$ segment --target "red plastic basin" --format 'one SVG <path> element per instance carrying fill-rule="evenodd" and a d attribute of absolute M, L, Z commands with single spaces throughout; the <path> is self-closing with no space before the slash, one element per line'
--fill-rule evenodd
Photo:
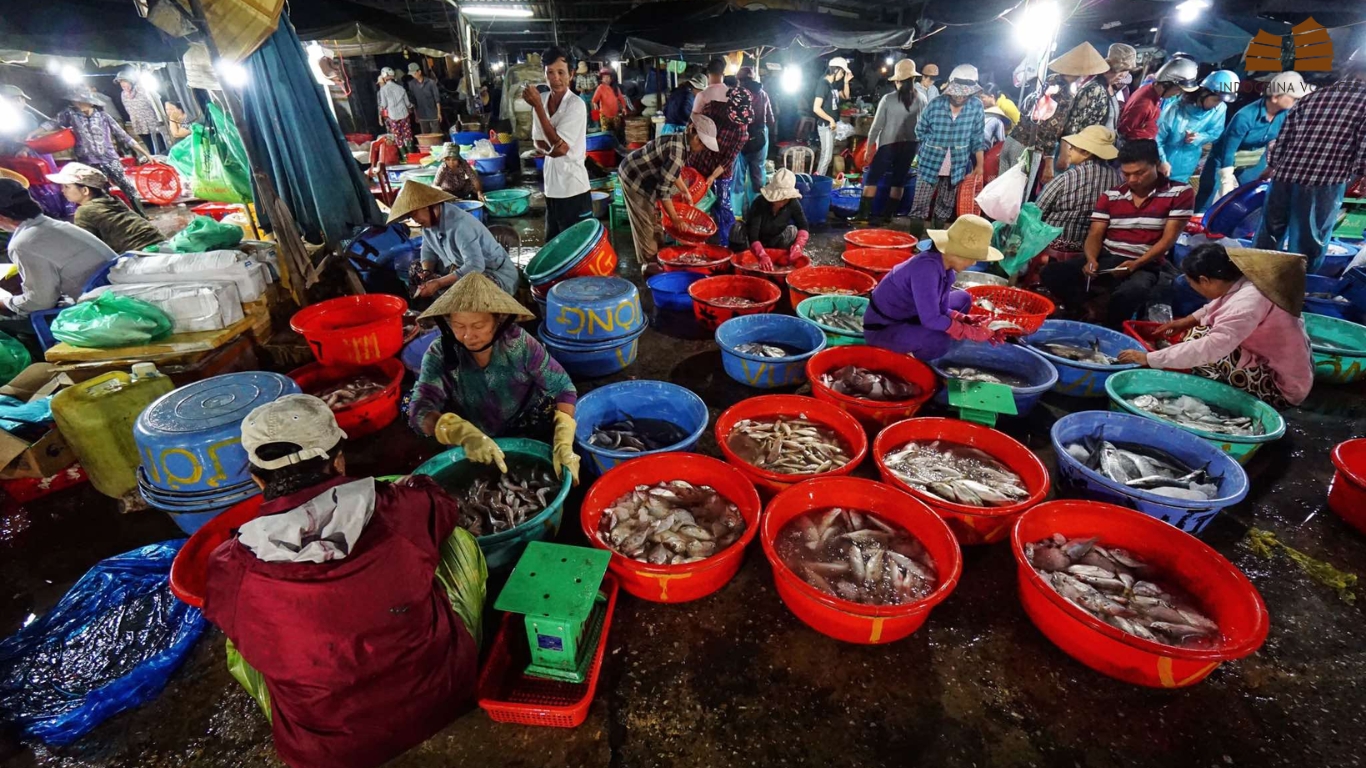
<path fill-rule="evenodd" d="M 1154 331 L 1159 327 L 1160 323 L 1149 321 L 1127 320 L 1122 322 L 1122 329 L 1125 334 L 1136 340 L 1149 352 L 1156 351 Z M 1165 340 L 1172 344 L 1180 342 L 1185 334 L 1181 332 L 1170 332 Z"/>
<path fill-rule="evenodd" d="M 174 595 L 183 602 L 196 608 L 202 608 L 205 590 L 208 559 L 217 547 L 232 537 L 233 531 L 258 516 L 263 497 L 257 495 L 222 512 L 196 531 L 183 546 L 173 561 L 169 582 L 170 588 Z"/>
<path fill-rule="evenodd" d="M 407 309 L 407 302 L 401 297 L 385 294 L 366 294 L 331 299 L 303 308 L 290 319 L 291 328 L 304 336 L 319 363 L 326 365 L 366 365 L 394 357 L 403 345 L 402 315 Z"/>
<path fill-rule="evenodd" d="M 808 360 L 806 370 L 815 398 L 831 403 L 855 417 L 871 432 L 875 433 L 884 427 L 911 417 L 933 396 L 938 385 L 937 375 L 929 366 L 913 357 L 881 348 L 863 345 L 828 347 Z M 840 394 L 819 381 L 822 375 L 848 365 L 856 365 L 872 371 L 894 375 L 920 388 L 922 394 L 913 398 L 896 401 L 880 401 Z"/>
<path fill-rule="evenodd" d="M 685 166 L 679 175 L 689 190 L 690 201 L 684 201 L 679 194 L 675 192 L 672 197 L 675 203 L 694 204 L 702 200 L 706 193 L 708 188 L 707 182 L 700 172 L 693 168 Z"/>
<path fill-rule="evenodd" d="M 766 250 L 775 263 L 775 270 L 765 270 L 760 268 L 757 257 L 748 249 L 733 255 L 731 262 L 736 274 L 765 279 L 773 282 L 781 288 L 786 285 L 786 277 L 797 268 L 789 266 L 777 266 L 777 262 L 786 262 L 788 255 L 788 249 L 771 248 Z"/>
<path fill-rule="evenodd" d="M 870 275 L 879 282 L 895 267 L 912 257 L 915 249 L 869 248 L 848 248 L 842 253 L 841 258 L 844 263 L 850 267 Z"/>
<path fill-rule="evenodd" d="M 1245 575 L 1211 547 L 1173 526 L 1135 510 L 1096 502 L 1067 500 L 1044 503 L 1021 515 L 1012 530 L 1011 547 L 1018 566 L 1020 599 L 1027 614 L 1048 639 L 1073 658 L 1103 674 L 1133 684 L 1159 688 L 1180 688 L 1199 682 L 1223 662 L 1246 657 L 1259 649 L 1268 634 L 1269 618 L 1261 596 Z M 1165 579 L 1190 593 L 1220 628 L 1222 640 L 1215 648 L 1202 649 L 1174 647 L 1132 636 L 1091 616 L 1055 592 L 1025 559 L 1023 545 L 1046 538 L 1057 532 L 1070 538 L 1100 536 L 1102 545 L 1125 548 L 1155 568 Z"/>
<path fill-rule="evenodd" d="M 550 289 L 560 282 L 578 277 L 601 276 L 611 276 L 615 274 L 619 263 L 618 256 L 604 228 L 596 241 L 585 255 L 575 265 L 562 275 L 555 279 L 538 285 L 532 285 L 531 290 L 536 298 L 545 299 Z"/>
<path fill-rule="evenodd" d="M 393 422 L 398 417 L 401 386 L 406 370 L 401 361 L 396 358 L 390 358 L 369 366 L 327 366 L 317 363 L 307 365 L 288 374 L 305 393 L 311 394 L 321 391 L 331 384 L 361 373 L 368 373 L 373 377 L 387 382 L 385 389 L 333 412 L 338 424 L 350 440 L 373 433 Z"/>
<path fill-rule="evenodd" d="M 702 279 L 689 286 L 689 294 L 693 299 L 694 313 L 699 325 L 708 330 L 714 330 L 725 321 L 738 316 L 771 312 L 783 295 L 776 284 L 762 278 L 732 275 L 723 275 Z M 755 306 L 739 308 L 716 305 L 715 300 L 727 297 L 740 297 L 756 302 Z"/>
<path fill-rule="evenodd" d="M 1344 442 L 1336 446 L 1331 456 L 1336 472 L 1329 488 L 1328 501 L 1330 509 L 1362 533 L 1366 533 L 1366 437 Z"/>
<path fill-rule="evenodd" d="M 713 276 L 730 272 L 732 253 L 727 247 L 708 244 L 670 246 L 660 249 L 658 257 L 664 271 L 684 271 Z M 699 264 L 688 264 L 676 263 L 677 259 L 686 254 L 696 254 L 705 257 L 709 260 Z"/>
<path fill-rule="evenodd" d="M 739 469 L 757 488 L 767 498 L 793 485 L 812 478 L 849 475 L 864 459 L 868 451 L 868 439 L 862 425 L 852 416 L 833 404 L 805 396 L 789 395 L 765 395 L 744 400 L 723 412 L 716 421 L 714 432 L 718 444 L 727 461 Z M 737 422 L 748 419 L 767 419 L 779 417 L 804 418 L 834 431 L 851 452 L 852 460 L 845 465 L 823 473 L 794 475 L 763 470 L 743 460 L 730 449 L 727 438 Z"/>
<path fill-rule="evenodd" d="M 627 592 L 646 600 L 673 603 L 695 600 L 717 591 L 733 577 L 742 563 L 745 549 L 758 533 L 761 503 L 753 484 L 737 469 L 719 460 L 693 453 L 669 453 L 645 456 L 622 463 L 601 476 L 589 489 L 581 506 L 580 517 L 581 527 L 592 546 L 608 550 L 597 529 L 602 515 L 617 499 L 639 486 L 677 480 L 711 487 L 738 508 L 747 526 L 739 541 L 716 555 L 695 563 L 675 565 L 653 565 L 612 553 L 609 568 Z"/>
<path fill-rule="evenodd" d="M 956 586 L 962 571 L 961 551 L 948 526 L 925 505 L 909 495 L 884 484 L 860 478 L 829 477 L 805 481 L 778 494 L 766 508 L 760 537 L 764 551 L 773 569 L 776 588 L 781 599 L 798 618 L 817 631 L 841 641 L 862 644 L 890 643 L 908 636 L 924 623 L 932 608 L 947 598 Z M 939 581 L 932 594 L 916 602 L 897 606 L 874 606 L 852 603 L 822 592 L 791 571 L 777 555 L 773 542 L 790 520 L 808 511 L 844 507 L 875 512 L 883 520 L 904 527 L 924 545 L 935 564 Z"/>
<path fill-rule="evenodd" d="M 851 295 L 868 296 L 876 286 L 878 281 L 866 273 L 846 267 L 824 266 L 808 266 L 793 271 L 787 275 L 787 282 L 791 304 L 795 307 L 807 298 L 834 293 L 838 291 L 851 291 Z"/>
<path fill-rule="evenodd" d="M 669 218 L 662 204 L 657 204 L 658 210 L 664 213 L 664 219 L 667 223 L 664 226 L 666 233 L 680 243 L 688 244 L 703 243 L 718 231 L 715 222 L 707 213 L 692 205 L 674 203 L 674 209 L 683 226 Z"/>
<path fill-rule="evenodd" d="M 74 131 L 69 128 L 61 128 L 29 139 L 24 142 L 27 147 L 35 152 L 46 154 L 58 153 L 72 149 L 75 145 L 76 139 Z"/>
<path fill-rule="evenodd" d="M 955 419 L 922 417 L 910 419 L 891 425 L 878 434 L 874 442 L 873 454 L 883 480 L 911 494 L 924 502 L 944 518 L 960 542 L 965 545 L 990 544 L 1003 540 L 1019 514 L 1041 502 L 1049 492 L 1050 482 L 1048 471 L 1032 450 L 1002 432 L 980 425 Z M 1012 505 L 993 507 L 977 507 L 948 502 L 913 488 L 898 478 L 884 463 L 884 457 L 910 441 L 932 441 L 971 446 L 987 453 L 1021 476 L 1029 496 L 1026 500 Z"/>
<path fill-rule="evenodd" d="M 851 247 L 859 248 L 899 249 L 911 254 L 915 252 L 918 242 L 915 237 L 909 234 L 893 230 L 872 228 L 874 229 L 858 229 L 845 233 L 843 240 Z"/>
<path fill-rule="evenodd" d="M 605 150 L 598 150 L 586 151 L 586 156 L 594 160 L 600 166 L 605 169 L 615 168 L 619 160 L 618 155 L 615 149 L 607 149 Z"/>

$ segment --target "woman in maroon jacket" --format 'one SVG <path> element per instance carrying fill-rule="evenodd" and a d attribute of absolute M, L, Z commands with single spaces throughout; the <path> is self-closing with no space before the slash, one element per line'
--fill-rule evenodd
<path fill-rule="evenodd" d="M 486 566 L 472 535 L 457 527 L 458 504 L 428 477 L 413 477 L 395 485 L 345 477 L 344 435 L 327 405 L 311 395 L 290 395 L 252 411 L 242 423 L 242 443 L 265 498 L 260 515 L 212 553 L 203 613 L 228 636 L 228 667 L 271 717 L 276 750 L 294 768 L 368 768 L 387 761 L 435 734 L 472 703 L 475 690 L 480 615 L 485 594 Z"/>

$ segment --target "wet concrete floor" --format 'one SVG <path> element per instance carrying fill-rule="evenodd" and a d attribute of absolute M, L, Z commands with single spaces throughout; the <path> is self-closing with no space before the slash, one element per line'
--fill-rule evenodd
<path fill-rule="evenodd" d="M 806 627 L 781 604 L 760 546 L 752 546 L 737 577 L 713 596 L 685 605 L 660 605 L 622 595 L 612 627 L 603 675 L 585 724 L 571 731 L 496 724 L 478 710 L 458 716 L 434 738 L 390 763 L 395 768 L 442 766 L 809 766 L 1354 766 L 1366 755 L 1366 733 L 1360 726 L 1366 659 L 1362 609 L 1308 578 L 1282 554 L 1263 560 L 1241 543 L 1249 526 L 1272 530 L 1287 544 L 1351 573 L 1366 570 L 1366 540 L 1325 507 L 1332 445 L 1366 432 L 1363 390 L 1319 385 L 1305 406 L 1289 411 L 1286 437 L 1262 450 L 1248 468 L 1254 489 L 1248 499 L 1217 518 L 1202 537 L 1249 575 L 1272 614 L 1266 646 L 1249 658 L 1221 666 L 1205 682 L 1181 691 L 1149 690 L 1110 680 L 1064 655 L 1035 628 L 1020 607 L 1013 562 L 1007 544 L 967 549 L 961 584 L 916 634 L 892 645 L 865 647 L 839 643 Z M 0 738 L 0 758 L 8 768 L 231 767 L 277 766 L 268 724 L 225 670 L 222 635 L 211 629 L 157 700 L 111 719 L 73 746 L 57 749 Z M 123 516 L 87 485 L 5 513 L 0 520 L 0 636 L 10 635 L 31 615 L 46 611 L 86 569 L 102 558 L 179 533 L 156 511 Z M 716 414 L 755 392 L 725 378 L 713 343 L 691 332 L 680 318 L 656 318 L 635 365 L 619 376 L 581 384 L 580 392 L 624 378 L 668 379 L 697 390 Z M 436 450 L 396 424 L 348 449 L 355 472 L 405 472 Z M 1103 404 L 1050 398 L 1030 418 L 1006 420 L 1001 427 L 1050 459 L 1046 430 L 1066 411 Z M 838 263 L 840 229 L 814 236 L 811 252 L 818 263 Z M 613 232 L 625 275 L 634 279 L 629 231 Z M 559 539 L 580 543 L 574 494 Z M 539 220 L 519 220 L 529 242 L 539 242 Z M 719 456 L 709 433 L 698 450 Z"/>

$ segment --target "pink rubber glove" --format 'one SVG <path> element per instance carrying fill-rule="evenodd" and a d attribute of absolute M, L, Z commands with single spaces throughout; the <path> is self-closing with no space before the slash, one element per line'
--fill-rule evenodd
<path fill-rule="evenodd" d="M 750 244 L 750 250 L 755 256 L 757 260 L 759 268 L 765 271 L 773 271 L 775 267 L 771 257 L 768 254 L 760 242 L 756 241 Z"/>
<path fill-rule="evenodd" d="M 794 243 L 789 252 L 789 266 L 796 268 L 800 268 L 811 265 L 810 259 L 804 255 L 804 247 L 807 243 L 809 239 L 809 233 L 803 230 L 799 230 L 795 238 Z"/>
<path fill-rule="evenodd" d="M 952 338 L 960 341 L 964 340 L 978 342 L 989 342 L 996 334 L 979 325 L 970 325 L 954 318 L 946 332 Z"/>
<path fill-rule="evenodd" d="M 979 326 L 987 319 L 986 316 L 974 316 L 956 311 L 950 309 L 949 314 L 952 320 L 958 323 L 970 326 Z"/>

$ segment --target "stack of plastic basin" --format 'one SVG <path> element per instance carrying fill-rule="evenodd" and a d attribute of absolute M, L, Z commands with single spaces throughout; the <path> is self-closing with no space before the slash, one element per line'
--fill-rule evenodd
<path fill-rule="evenodd" d="M 634 362 L 638 352 L 638 340 L 647 328 L 638 290 L 631 282 L 621 278 L 592 276 L 568 279 L 555 285 L 547 293 L 545 319 L 538 335 L 551 354 L 572 377 L 595 378 L 618 372 Z"/>
<path fill-rule="evenodd" d="M 209 378 L 172 391 L 153 402 L 138 417 L 132 433 L 142 462 L 136 481 L 144 499 L 152 506 L 167 512 L 181 529 L 190 534 L 225 510 L 261 492 L 250 476 L 247 455 L 241 444 L 241 421 L 254 409 L 285 395 L 301 393 L 298 384 L 284 375 L 266 372 L 241 372 Z"/>
<path fill-rule="evenodd" d="M 538 299 L 544 299 L 551 288 L 557 283 L 571 278 L 594 276 L 608 276 L 614 274 L 618 265 L 618 258 L 602 223 L 596 219 L 587 219 L 573 225 L 548 242 L 524 268 L 534 295 Z"/>

